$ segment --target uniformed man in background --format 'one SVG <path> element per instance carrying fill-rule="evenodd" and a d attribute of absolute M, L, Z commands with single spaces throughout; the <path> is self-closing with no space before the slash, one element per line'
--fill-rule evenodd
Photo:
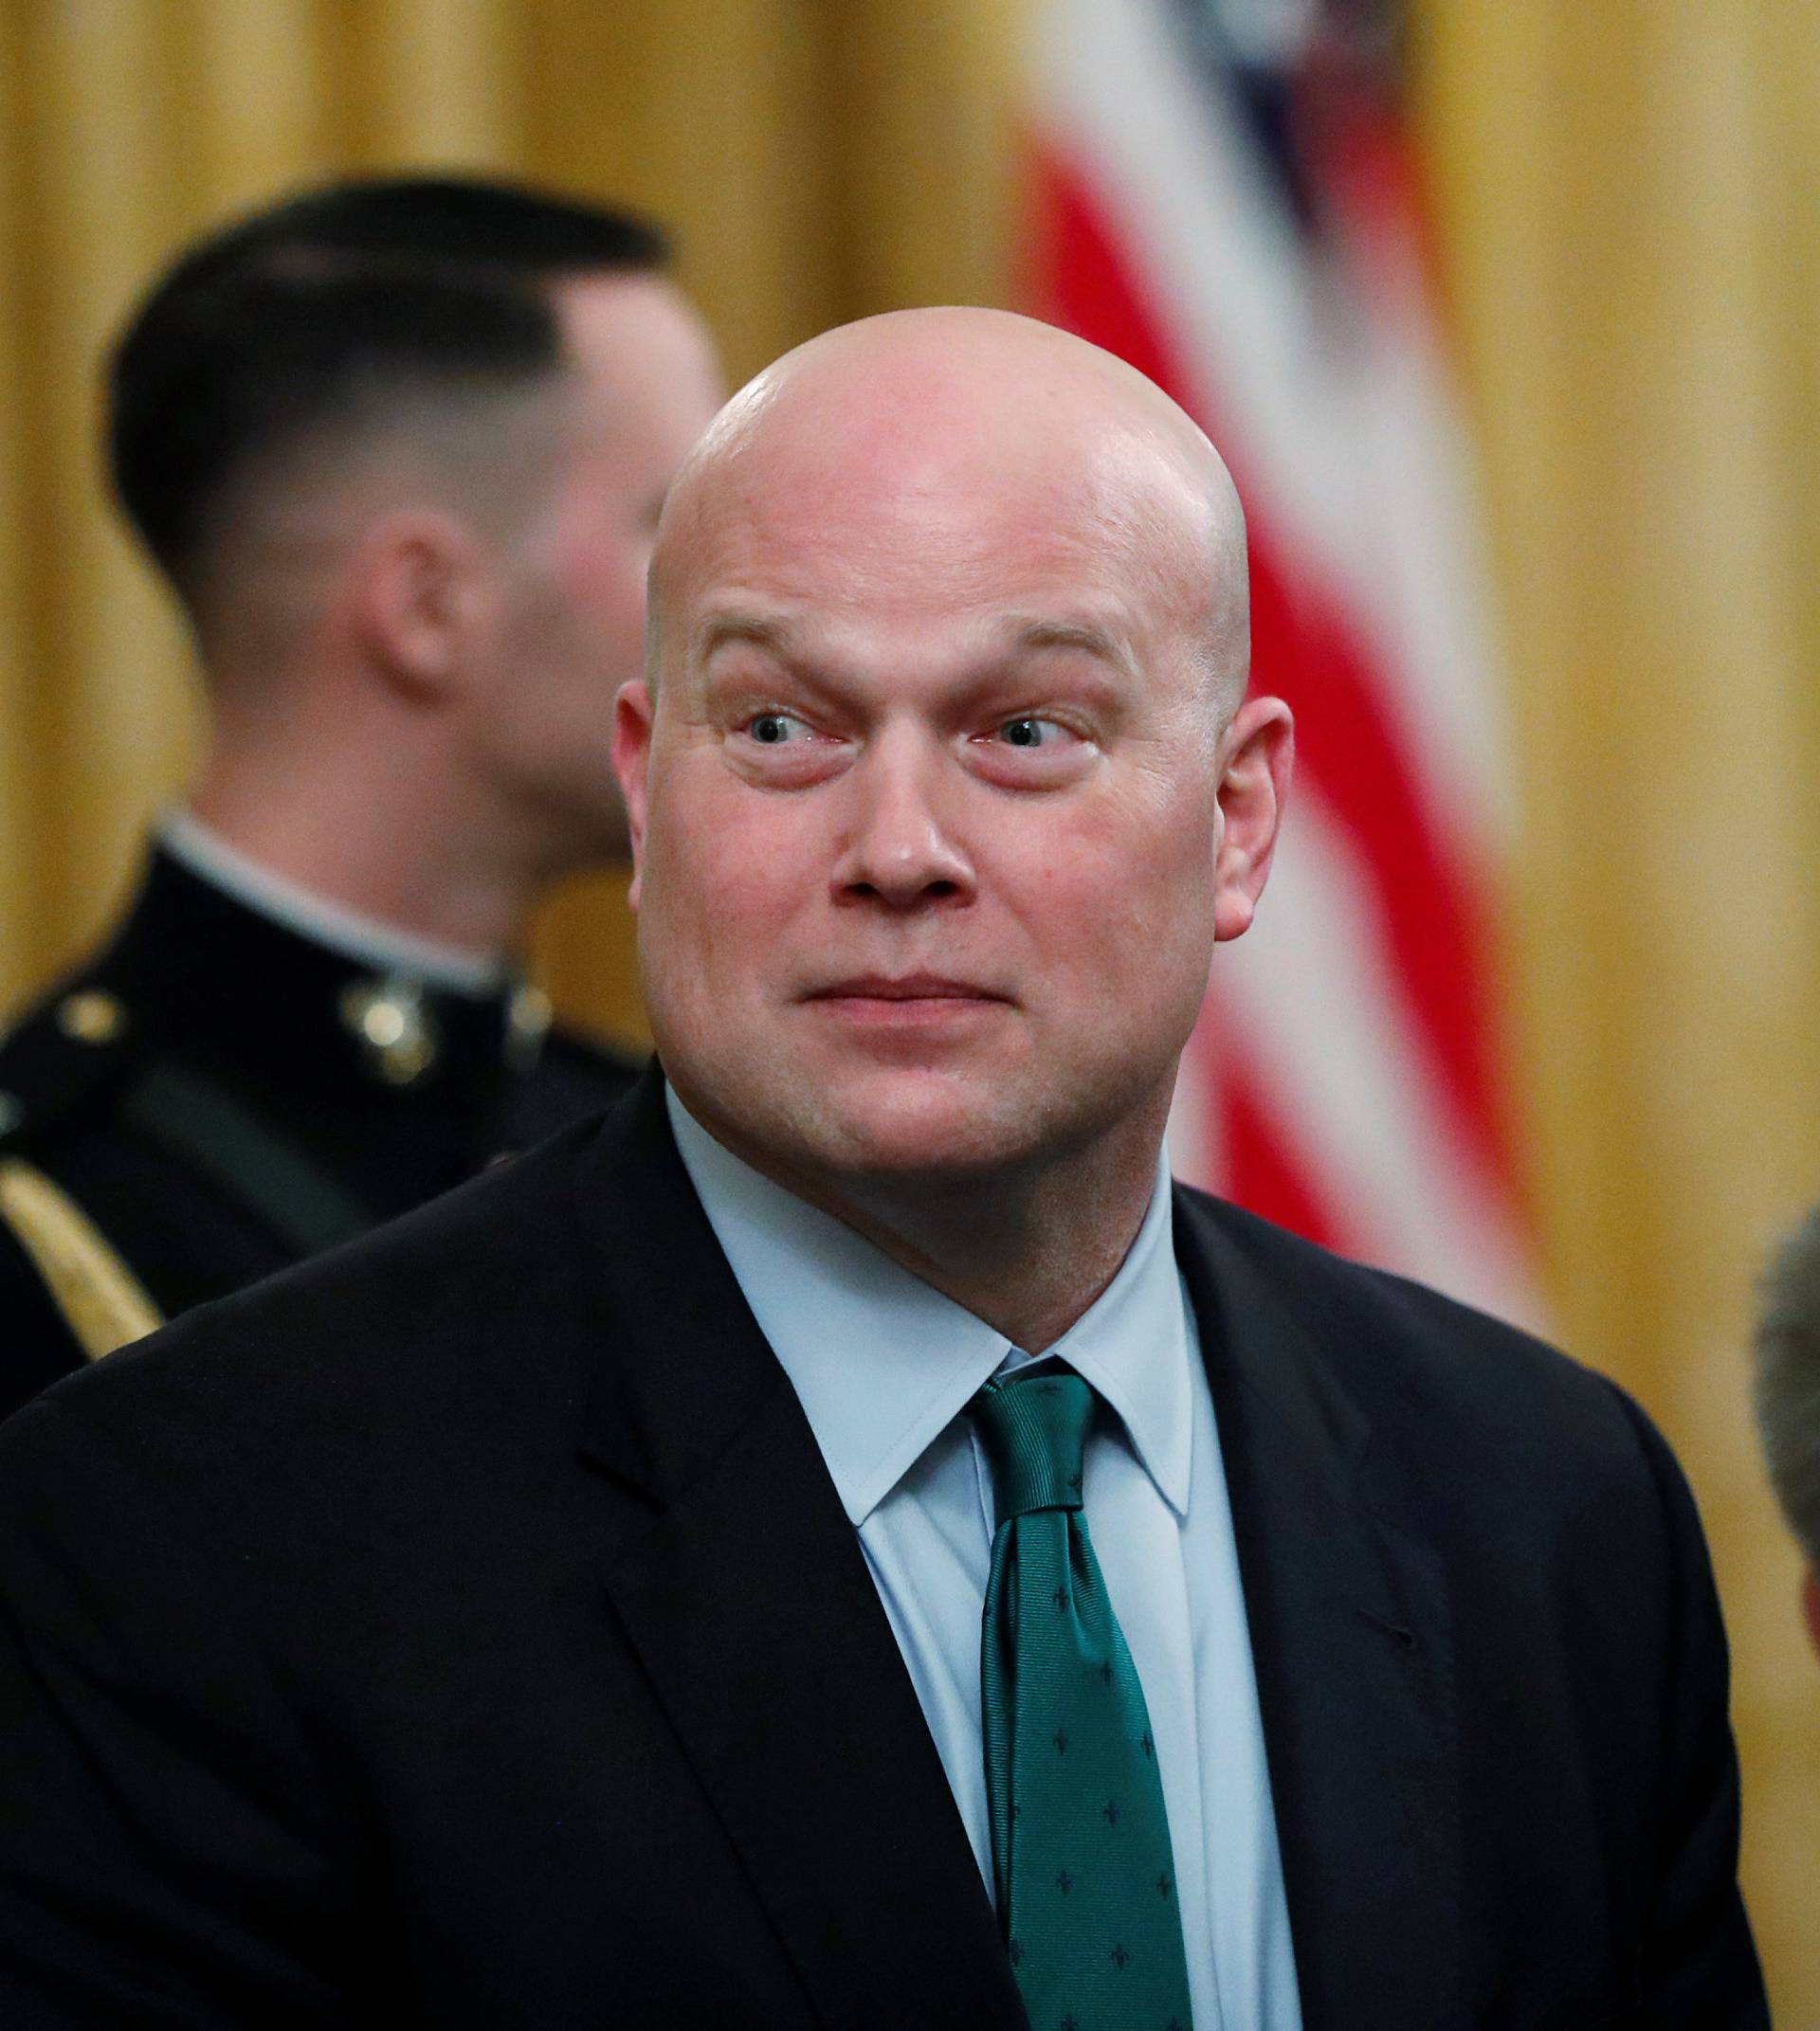
<path fill-rule="evenodd" d="M 62 1373 L 183 1312 L 400 1213 L 620 1093 L 632 1068 L 559 1029 L 519 968 L 531 910 L 556 880 L 623 854 L 626 824 L 608 756 L 613 695 L 642 665 L 645 564 L 670 475 L 719 403 L 718 369 L 702 322 L 666 276 L 664 237 L 646 220 L 491 182 L 411 177 L 339 184 L 253 215 L 186 252 L 152 290 L 118 344 L 108 373 L 108 455 L 116 496 L 191 624 L 209 706 L 210 739 L 189 799 L 158 825 L 138 896 L 100 953 L 52 988 L 0 1044 L 0 1415 Z"/>

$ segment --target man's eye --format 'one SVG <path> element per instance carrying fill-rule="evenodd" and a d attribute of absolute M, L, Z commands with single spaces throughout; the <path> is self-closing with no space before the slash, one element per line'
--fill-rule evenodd
<path fill-rule="evenodd" d="M 805 721 L 792 714 L 774 711 L 761 713 L 749 721 L 745 730 L 750 737 L 758 744 L 776 746 L 799 741 L 810 736 L 811 730 Z"/>
<path fill-rule="evenodd" d="M 1005 744 L 1015 748 L 1034 749 L 1054 745 L 1066 737 L 1068 731 L 1054 720 L 1034 716 L 1023 716 L 1004 722 L 997 730 L 996 737 Z"/>

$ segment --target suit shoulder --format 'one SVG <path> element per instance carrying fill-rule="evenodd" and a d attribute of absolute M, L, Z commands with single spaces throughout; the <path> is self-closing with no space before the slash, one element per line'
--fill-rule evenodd
<path fill-rule="evenodd" d="M 1228 1280 L 1242 1287 L 1237 1302 L 1254 1302 L 1298 1328 L 1271 1349 L 1277 1358 L 1292 1357 L 1367 1421 L 1367 1480 L 1386 1510 L 1425 1531 L 1484 1532 L 1563 1530 L 1575 1541 L 1653 1538 L 1668 1517 L 1676 1534 L 1697 1540 L 1692 1503 L 1674 1456 L 1646 1412 L 1619 1385 L 1522 1330 L 1404 1277 L 1356 1263 L 1202 1193 L 1186 1195 L 1187 1225 L 1201 1239 L 1222 1305 Z"/>
<path fill-rule="evenodd" d="M 1617 1424 L 1630 1403 L 1617 1385 L 1526 1330 L 1407 1277 L 1353 1260 L 1193 1188 L 1177 1187 L 1192 1222 L 1243 1258 L 1338 1367 L 1362 1400 L 1413 1400 L 1436 1406 L 1456 1402 L 1479 1418 L 1533 1417 L 1556 1405 L 1565 1414 L 1590 1414 Z"/>
<path fill-rule="evenodd" d="M 1187 1205 L 1192 1220 L 1213 1229 L 1287 1294 L 1303 1293 L 1310 1308 L 1361 1308 L 1368 1314 L 1401 1316 L 1447 1334 L 1490 1339 L 1573 1369 L 1570 1359 L 1527 1331 L 1411 1278 L 1357 1261 L 1201 1189 L 1177 1184 L 1178 1200 Z"/>

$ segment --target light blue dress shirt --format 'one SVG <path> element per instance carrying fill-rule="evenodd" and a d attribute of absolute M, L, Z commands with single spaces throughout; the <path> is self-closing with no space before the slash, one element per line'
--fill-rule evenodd
<path fill-rule="evenodd" d="M 1174 1257 L 1172 1196 L 1165 1163 L 1139 1235 L 1111 1286 L 1046 1355 L 1066 1361 L 1118 1415 L 1097 1420 L 1084 1460 L 1084 1512 L 1108 1590 L 1144 1689 L 1169 1819 L 1196 2031 L 1300 2031 L 1299 1998 L 1254 1675 L 1214 1413 L 1192 1309 Z M 918 1694 L 990 1895 L 992 1874 L 980 1715 L 979 1641 L 993 1526 L 991 1478 L 964 1408 L 987 1379 L 1034 1358 L 841 1224 L 758 1174 L 702 1130 L 670 1093 L 669 1115 L 684 1165 L 751 1310 L 796 1390 L 868 1565 Z"/>

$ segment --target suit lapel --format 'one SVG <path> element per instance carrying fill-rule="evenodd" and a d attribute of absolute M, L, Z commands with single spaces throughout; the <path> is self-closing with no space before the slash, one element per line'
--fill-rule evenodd
<path fill-rule="evenodd" d="M 1230 1496 L 1272 1786 L 1305 2031 L 1436 2031 L 1465 2021 L 1460 1996 L 1459 1812 L 1447 1603 L 1437 1555 L 1362 1506 L 1357 1482 L 1370 1428 L 1337 1379 L 1335 1365 L 1292 1310 L 1283 1282 L 1209 1205 L 1177 1193 L 1178 1251 L 1202 1330 Z"/>
<path fill-rule="evenodd" d="M 604 1575 L 611 1604 L 817 2012 L 828 2023 L 1021 2025 L 1022 2010 L 975 1861 L 888 1621 L 801 1407 L 744 1302 L 674 1150 L 654 1074 L 600 1145 L 583 1185 L 583 1220 L 598 1255 L 606 1345 L 613 1351 L 587 1413 L 583 1452 L 594 1466 L 639 1489 L 654 1509 L 650 1523 Z"/>

